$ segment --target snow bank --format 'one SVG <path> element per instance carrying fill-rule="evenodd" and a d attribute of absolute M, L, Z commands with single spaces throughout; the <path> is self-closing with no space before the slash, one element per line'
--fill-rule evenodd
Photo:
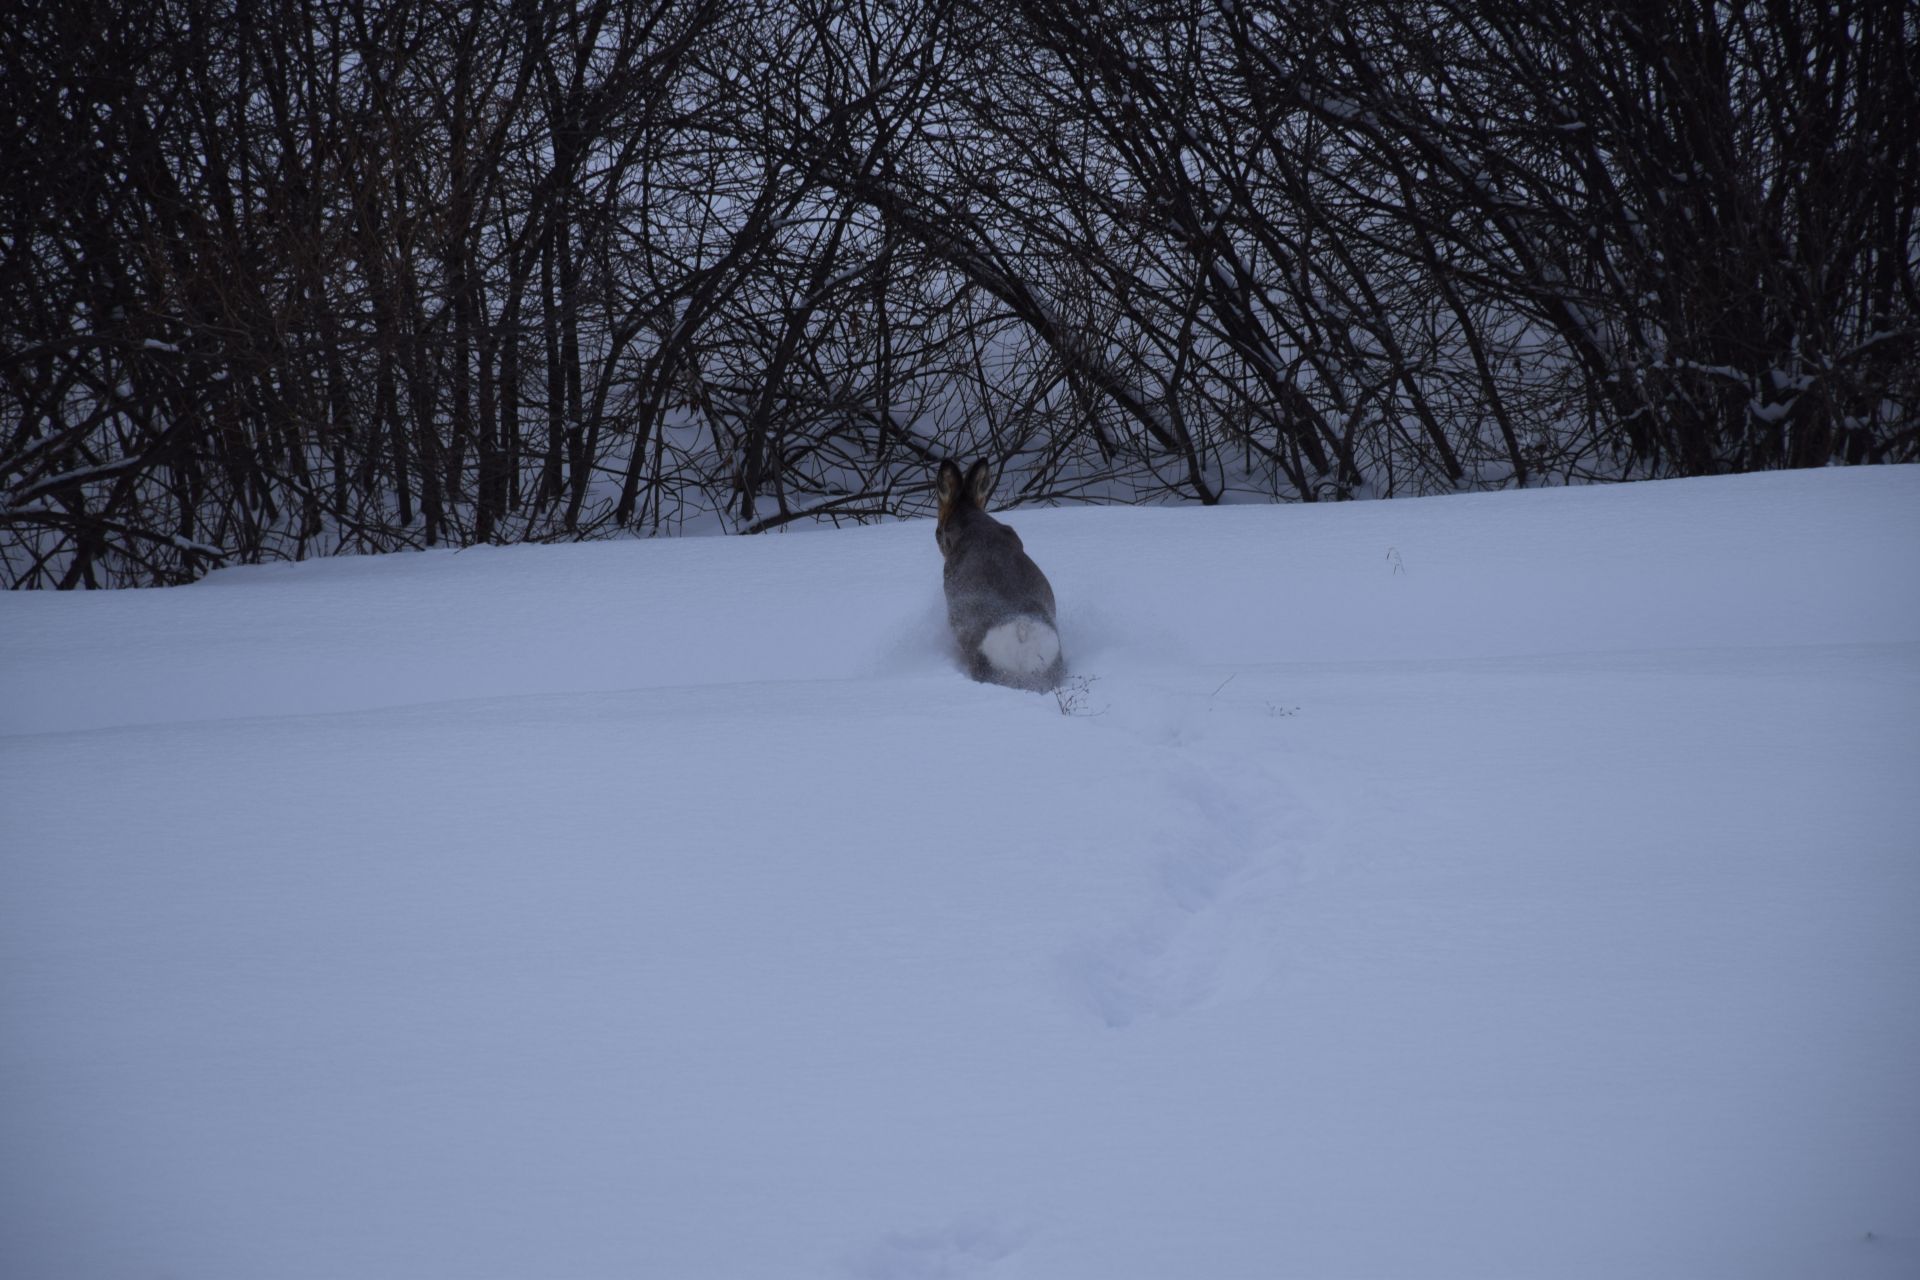
<path fill-rule="evenodd" d="M 73 1277 L 628 1277 L 1897 1276 L 1920 1270 L 1920 788 L 1920 468 L 1886 468 L 1322 507 L 1014 512 L 1009 518 L 1055 584 L 1076 688 L 1062 701 L 965 681 L 947 652 L 930 524 L 763 537 L 435 553 L 223 572 L 192 588 L 0 601 L 0 1274 Z"/>

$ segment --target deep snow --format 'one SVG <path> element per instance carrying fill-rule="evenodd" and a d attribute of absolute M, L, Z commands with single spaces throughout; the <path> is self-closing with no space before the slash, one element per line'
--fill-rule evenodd
<path fill-rule="evenodd" d="M 1895 1277 L 1920 1271 L 1920 468 L 1877 468 L 1317 507 L 1016 511 L 1007 515 L 1054 584 L 1075 687 L 1061 699 L 969 683 L 948 654 L 930 523 L 762 537 L 484 549 L 224 571 L 188 589 L 0 598 L 0 1275 L 49 1278 L 672 1277 Z"/>

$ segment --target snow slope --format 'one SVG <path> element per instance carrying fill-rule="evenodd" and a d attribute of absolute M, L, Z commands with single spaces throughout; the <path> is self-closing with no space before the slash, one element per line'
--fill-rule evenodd
<path fill-rule="evenodd" d="M 64 1278 L 1090 1277 L 1897 1277 L 1920 1271 L 1920 468 L 1879 468 L 1315 507 L 1018 511 L 1008 517 L 1055 584 L 1076 687 L 1063 700 L 969 683 L 947 653 L 931 525 L 425 554 L 227 571 L 183 590 L 0 597 L 0 1276 Z"/>

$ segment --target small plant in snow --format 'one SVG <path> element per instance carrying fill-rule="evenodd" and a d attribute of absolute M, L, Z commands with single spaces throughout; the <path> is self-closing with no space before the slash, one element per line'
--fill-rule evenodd
<path fill-rule="evenodd" d="M 1090 692 L 1096 678 L 1089 676 L 1073 676 L 1068 678 L 1054 691 L 1062 716 L 1096 716 L 1105 713 L 1105 706 L 1097 711 L 1090 709 Z"/>

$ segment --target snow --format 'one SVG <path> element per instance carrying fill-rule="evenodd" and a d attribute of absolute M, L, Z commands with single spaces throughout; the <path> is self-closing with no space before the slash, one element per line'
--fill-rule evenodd
<path fill-rule="evenodd" d="M 1015 511 L 1007 516 L 1055 585 L 1074 686 L 1057 698 L 968 682 L 948 652 L 931 522 L 765 536 L 443 552 L 223 570 L 187 589 L 0 598 L 0 1275 L 30 1277 L 1100 1277 L 1894 1277 L 1920 1272 L 1920 468 L 1872 468 L 1323 506 Z"/>

